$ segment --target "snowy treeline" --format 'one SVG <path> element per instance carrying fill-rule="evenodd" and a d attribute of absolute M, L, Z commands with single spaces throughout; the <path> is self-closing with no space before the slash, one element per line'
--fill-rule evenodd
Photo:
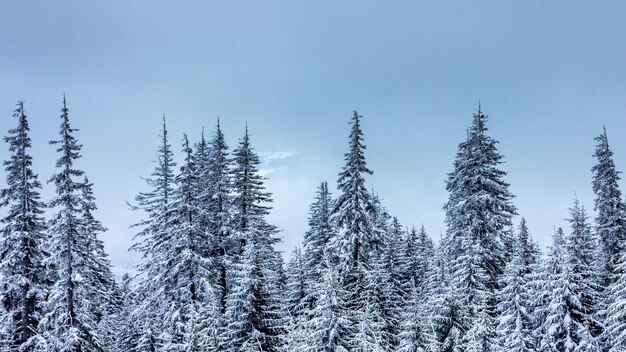
<path fill-rule="evenodd" d="M 339 174 L 336 191 L 332 192 L 326 182 L 321 183 L 312 202 L 302 248 L 295 248 L 287 264 L 275 247 L 280 229 L 266 220 L 273 200 L 258 169 L 260 162 L 247 129 L 231 151 L 218 123 L 214 132 L 193 143 L 184 135 L 181 142 L 182 160 L 176 165 L 164 117 L 154 172 L 146 180 L 146 190 L 138 194 L 131 207 L 142 214 L 132 249 L 143 256 L 138 275 L 115 283 L 99 235 L 106 230 L 94 217 L 95 201 L 88 179 L 74 164 L 81 156 L 64 100 L 59 140 L 52 141 L 60 155 L 51 183 L 57 190 L 55 198 L 45 204 L 40 198 L 41 185 L 32 171 L 27 119 L 21 101 L 15 111 L 18 127 L 9 131 L 5 139 L 12 155 L 5 163 L 7 186 L 0 194 L 6 217 L 2 219 L 2 241 L 0 245 L 0 345 L 3 351 L 219 351 L 236 352 L 263 351 L 626 351 L 626 208 L 605 130 L 596 140 L 595 162 L 591 176 L 595 199 L 593 220 L 577 199 L 569 210 L 569 229 L 555 229 L 553 243 L 544 255 L 530 235 L 525 219 L 514 225 L 515 209 L 496 142 L 487 132 L 487 118 L 479 109 L 459 148 L 446 184 L 449 198 L 444 206 L 447 230 L 440 242 L 435 244 L 424 228 L 407 230 L 366 186 L 365 177 L 373 172 L 367 167 L 361 117 L 354 111 L 344 166 Z"/>

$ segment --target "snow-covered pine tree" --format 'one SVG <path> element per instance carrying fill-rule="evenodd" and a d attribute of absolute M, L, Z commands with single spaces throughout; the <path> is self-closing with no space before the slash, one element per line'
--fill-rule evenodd
<path fill-rule="evenodd" d="M 364 152 L 366 147 L 363 143 L 363 133 L 360 126 L 360 116 L 355 110 L 351 122 L 352 127 L 349 139 L 349 152 L 345 154 L 345 165 L 338 177 L 338 189 L 340 193 L 335 202 L 332 215 L 332 221 L 338 229 L 336 236 L 332 239 L 329 247 L 336 260 L 339 273 L 346 286 L 357 284 L 358 277 L 363 270 L 367 270 L 372 256 L 376 256 L 381 245 L 380 239 L 375 237 L 372 227 L 370 210 L 373 209 L 371 195 L 366 189 L 364 175 L 373 173 L 367 167 Z M 358 287 L 352 292 L 358 292 Z M 355 300 L 354 304 L 359 305 Z"/>
<path fill-rule="evenodd" d="M 604 324 L 605 328 L 602 338 L 604 349 L 610 352 L 618 352 L 626 350 L 626 253 L 622 253 L 621 258 L 617 265 L 616 269 L 619 274 L 618 280 L 610 286 L 606 292 L 608 298 L 606 307 L 604 312 L 605 318 Z"/>
<path fill-rule="evenodd" d="M 332 200 L 331 193 L 329 192 L 327 182 L 322 182 L 318 188 L 314 202 L 310 206 L 309 216 L 308 221 L 309 229 L 304 235 L 303 245 L 304 249 L 303 258 L 303 262 L 307 294 L 307 309 L 312 310 L 319 295 L 318 289 L 324 276 L 323 275 L 325 252 L 331 239 L 334 237 L 335 231 L 334 227 L 331 222 Z"/>
<path fill-rule="evenodd" d="M 413 283 L 410 287 L 408 298 L 404 301 L 403 312 L 399 327 L 398 340 L 398 352 L 424 352 L 429 350 L 429 344 L 428 327 L 427 322 L 424 316 L 425 311 L 423 305 L 424 297 L 420 297 L 420 293 L 424 292 Z"/>
<path fill-rule="evenodd" d="M 173 154 L 168 140 L 165 116 L 163 116 L 162 125 L 161 144 L 157 153 L 156 168 L 146 182 L 151 189 L 147 192 L 141 192 L 135 198 L 137 205 L 130 206 L 134 210 L 141 210 L 145 212 L 146 218 L 132 226 L 142 228 L 135 237 L 136 243 L 130 248 L 143 254 L 143 262 L 137 267 L 140 279 L 135 290 L 135 294 L 138 306 L 133 313 L 133 318 L 139 331 L 139 338 L 137 351 L 157 351 L 158 335 L 161 330 L 161 318 L 164 314 L 165 305 L 163 301 L 164 292 L 171 288 L 163 286 L 160 280 L 174 265 L 171 259 L 166 256 L 170 250 L 172 235 L 171 227 L 173 218 L 172 195 L 174 188 L 174 178 L 173 169 L 176 165 L 173 160 Z"/>
<path fill-rule="evenodd" d="M 363 282 L 364 288 L 361 300 L 362 307 L 353 312 L 355 319 L 355 333 L 350 344 L 353 351 L 374 352 L 379 352 L 392 350 L 385 332 L 386 328 L 386 323 L 383 310 L 383 303 L 381 299 L 384 288 L 380 283 L 382 272 L 376 268 L 365 272 Z"/>
<path fill-rule="evenodd" d="M 230 169 L 231 161 L 228 156 L 228 148 L 218 119 L 214 134 L 210 141 L 206 141 L 203 134 L 201 141 L 196 145 L 196 161 L 198 169 L 199 194 L 198 202 L 201 211 L 199 215 L 200 228 L 208 234 L 210 243 L 208 253 L 211 273 L 209 277 L 215 302 L 216 311 L 212 313 L 214 317 L 204 322 L 207 330 L 201 334 L 208 336 L 218 333 L 219 337 L 215 339 L 215 351 L 225 351 L 227 347 L 221 337 L 225 332 L 226 326 L 225 319 L 226 305 L 229 288 L 228 269 L 229 263 L 239 255 L 239 248 L 233 238 L 232 223 L 232 202 Z"/>
<path fill-rule="evenodd" d="M 407 299 L 406 286 L 403 281 L 404 277 L 401 253 L 401 241 L 406 237 L 398 218 L 391 218 L 391 223 L 387 224 L 385 246 L 378 260 L 374 264 L 374 269 L 379 281 L 379 288 L 378 292 L 384 327 L 382 332 L 383 334 L 385 348 L 389 350 L 396 350 L 398 347 L 398 336 L 404 310 L 407 304 Z"/>
<path fill-rule="evenodd" d="M 139 336 L 139 332 L 134 322 L 132 313 L 135 308 L 136 304 L 134 293 L 131 286 L 133 280 L 127 272 L 122 277 L 120 288 L 120 307 L 115 332 L 115 341 L 112 351 L 115 352 L 139 352 L 137 347 Z"/>
<path fill-rule="evenodd" d="M 599 307 L 600 291 L 596 262 L 596 257 L 597 241 L 588 222 L 588 215 L 583 205 L 576 198 L 572 207 L 570 210 L 570 217 L 568 220 L 571 226 L 571 234 L 567 237 L 566 246 L 572 278 L 578 285 L 580 290 L 579 295 L 583 323 L 590 332 L 596 336 L 601 333 L 601 322 L 598 322 L 595 317 Z"/>
<path fill-rule="evenodd" d="M 284 325 L 280 301 L 282 289 L 282 259 L 273 246 L 280 240 L 275 236 L 279 230 L 264 219 L 272 207 L 264 205 L 272 201 L 270 193 L 265 191 L 263 183 L 264 178 L 259 174 L 258 167 L 260 161 L 251 144 L 247 126 L 245 133 L 238 146 L 233 152 L 235 165 L 232 174 L 234 196 L 233 203 L 234 210 L 232 227 L 235 238 L 239 240 L 239 246 L 243 251 L 234 258 L 233 269 L 229 275 L 231 282 L 227 284 L 231 292 L 227 295 L 226 321 L 228 328 L 221 341 L 229 341 L 229 351 L 277 351 L 282 344 Z"/>
<path fill-rule="evenodd" d="M 544 306 L 539 315 L 545 317 L 541 329 L 539 350 L 547 352 L 600 351 L 592 335 L 585 325 L 585 319 L 582 304 L 580 300 L 580 294 L 581 290 L 573 274 L 569 250 L 562 229 L 560 228 L 555 231 L 554 242 L 545 261 L 544 266 L 546 283 L 544 287 L 548 294 L 547 306 Z"/>
<path fill-rule="evenodd" d="M 433 261 L 435 256 L 435 248 L 432 240 L 422 224 L 419 231 L 414 227 L 404 236 L 404 239 L 400 246 L 400 254 L 402 270 L 402 284 L 406 299 L 409 300 L 413 299 L 411 292 L 416 288 L 422 291 L 426 288 L 426 279 L 430 269 L 429 266 Z"/>
<path fill-rule="evenodd" d="M 466 140 L 459 145 L 453 170 L 448 176 L 446 188 L 450 196 L 444 207 L 448 229 L 445 236 L 445 251 L 450 265 L 452 280 L 462 299 L 461 306 L 467 310 L 468 326 L 475 326 L 479 321 L 488 321 L 477 315 L 485 309 L 495 319 L 495 300 L 487 301 L 494 296 L 499 287 L 499 279 L 502 274 L 512 246 L 512 217 L 517 212 L 511 201 L 513 196 L 509 191 L 509 185 L 503 180 L 507 173 L 499 169 L 503 157 L 497 151 L 497 141 L 487 135 L 486 118 L 479 106 L 478 112 L 474 115 L 472 125 L 468 131 Z"/>
<path fill-rule="evenodd" d="M 28 152 L 31 146 L 31 140 L 28 135 L 29 127 L 22 100 L 19 101 L 13 115 L 18 121 L 17 127 L 9 130 L 3 140 L 9 144 L 10 158 L 4 162 L 7 188 L 0 190 L 0 205 L 6 215 L 1 221 L 0 259 L 0 294 L 2 305 L 0 320 L 0 351 L 36 351 L 40 342 L 38 324 L 44 313 L 44 301 L 47 294 L 47 286 L 44 274 L 46 269 L 44 262 L 47 256 L 44 248 L 46 244 L 45 224 L 43 216 L 45 205 L 40 199 L 41 185 L 32 169 L 32 158 Z"/>
<path fill-rule="evenodd" d="M 84 264 L 93 276 L 93 283 L 85 288 L 85 296 L 90 298 L 83 305 L 84 314 L 91 314 L 96 324 L 96 333 L 105 347 L 114 344 L 114 336 L 110 332 L 115 330 L 117 323 L 120 306 L 120 292 L 111 270 L 111 264 L 105 251 L 103 241 L 97 237 L 108 230 L 95 217 L 94 213 L 97 209 L 93 192 L 93 183 L 89 182 L 88 178 L 84 177 L 82 188 L 81 211 L 81 232 L 83 237 L 87 242 L 87 249 L 90 254 Z"/>
<path fill-rule="evenodd" d="M 164 323 L 162 349 L 166 351 L 207 351 L 209 346 L 202 346 L 202 322 L 204 317 L 213 315 L 210 310 L 214 307 L 213 297 L 209 279 L 211 275 L 209 259 L 208 257 L 210 242 L 207 232 L 200 228 L 198 216 L 202 211 L 198 204 L 199 186 L 196 162 L 193 151 L 185 134 L 183 142 L 184 163 L 179 173 L 175 178 L 176 187 L 172 194 L 170 225 L 171 236 L 170 241 L 164 248 L 164 254 L 172 264 L 168 271 L 159 277 L 153 279 L 166 288 L 162 297 L 166 306 L 165 314 L 160 317 Z"/>
<path fill-rule="evenodd" d="M 95 300 L 100 297 L 92 297 L 93 291 L 104 292 L 110 289 L 106 284 L 98 281 L 100 274 L 92 265 L 95 254 L 92 250 L 93 238 L 84 231 L 89 228 L 83 219 L 82 208 L 86 203 L 83 198 L 84 183 L 74 179 L 83 176 L 84 172 L 76 168 L 74 163 L 80 156 L 81 147 L 74 136 L 75 130 L 70 125 L 68 108 L 64 97 L 61 118 L 60 139 L 49 142 L 58 146 L 57 150 L 61 155 L 56 164 L 58 172 L 48 180 L 56 185 L 56 195 L 50 202 L 50 207 L 55 210 L 49 223 L 51 260 L 58 269 L 57 275 L 48 298 L 46 315 L 40 324 L 44 329 L 49 351 L 103 351 L 102 337 L 97 335 L 97 317 L 90 309 L 92 304 L 106 304 Z"/>
<path fill-rule="evenodd" d="M 442 242 L 437 249 L 432 263 L 429 267 L 429 271 L 426 278 L 425 289 L 427 296 L 424 312 L 421 319 L 429 319 L 421 324 L 427 325 L 425 333 L 428 341 L 429 351 L 436 351 L 447 352 L 460 351 L 461 347 L 461 341 L 466 324 L 456 291 L 450 281 L 449 269 L 447 267 L 447 257 L 444 251 Z"/>
<path fill-rule="evenodd" d="M 463 352 L 486 352 L 497 351 L 501 349 L 496 338 L 496 333 L 493 327 L 494 323 L 492 316 L 486 303 L 483 303 L 483 306 L 479 307 L 477 313 L 478 317 L 469 328 L 463 337 Z M 488 298 L 485 302 L 489 302 Z"/>
<path fill-rule="evenodd" d="M 339 276 L 334 268 L 329 254 L 326 254 L 321 264 L 322 280 L 317 283 L 316 291 L 319 292 L 319 296 L 311 313 L 311 319 L 305 324 L 306 334 L 306 341 L 299 350 L 305 352 L 345 352 L 352 351 L 351 341 L 351 337 L 354 333 L 352 323 L 348 317 L 347 306 L 345 299 L 348 295 L 342 287 Z"/>
<path fill-rule="evenodd" d="M 528 281 L 532 268 L 528 258 L 529 237 L 525 221 L 523 218 L 516 239 L 514 250 L 510 261 L 505 268 L 505 272 L 501 280 L 502 289 L 498 293 L 498 309 L 499 315 L 497 325 L 497 331 L 500 347 L 507 351 L 520 352 L 535 351 L 536 343 L 532 335 L 533 322 L 530 310 L 530 297 L 528 293 Z"/>
<path fill-rule="evenodd" d="M 538 245 L 531 237 L 528 227 L 527 222 L 524 217 L 522 217 L 518 229 L 518 235 L 516 240 L 522 243 L 516 243 L 516 246 L 521 245 L 521 250 L 522 264 L 525 274 L 531 274 L 536 271 L 541 259 L 541 251 Z"/>
<path fill-rule="evenodd" d="M 367 316 L 371 316 L 377 308 L 365 301 L 373 295 L 365 290 L 376 287 L 371 284 L 371 276 L 369 272 L 381 254 L 383 232 L 375 225 L 373 220 L 376 209 L 372 196 L 366 189 L 364 176 L 373 172 L 367 168 L 364 154 L 363 133 L 360 126 L 361 117 L 355 110 L 351 123 L 351 132 L 349 138 L 349 150 L 345 155 L 345 164 L 339 175 L 338 184 L 339 196 L 335 201 L 331 218 L 336 229 L 336 233 L 329 243 L 328 249 L 333 259 L 333 264 L 337 271 L 344 291 L 351 296 L 344 299 L 348 305 L 347 310 L 351 312 L 353 323 L 358 333 L 363 334 L 375 330 L 367 328 L 360 319 Z M 356 338 L 351 342 L 355 347 L 359 342 Z M 373 336 L 365 340 L 376 338 Z M 372 321 L 377 318 L 371 317 Z"/>
<path fill-rule="evenodd" d="M 598 255 L 602 287 L 607 287 L 617 280 L 616 267 L 621 253 L 626 250 L 625 246 L 626 236 L 626 207 L 619 186 L 620 177 L 613 160 L 613 152 L 609 146 L 606 128 L 602 134 L 594 139 L 598 142 L 594 155 L 598 161 L 592 168 L 593 176 L 593 190 L 596 196 L 595 201 L 595 209 L 597 213 L 595 221 L 600 253 Z"/>
<path fill-rule="evenodd" d="M 296 247 L 292 253 L 291 259 L 288 263 L 286 271 L 287 281 L 284 299 L 283 300 L 288 321 L 288 337 L 286 343 L 287 351 L 293 351 L 303 344 L 306 332 L 304 330 L 304 324 L 307 320 L 308 307 L 306 299 L 308 290 L 307 287 L 306 276 L 303 257 L 300 247 Z"/>

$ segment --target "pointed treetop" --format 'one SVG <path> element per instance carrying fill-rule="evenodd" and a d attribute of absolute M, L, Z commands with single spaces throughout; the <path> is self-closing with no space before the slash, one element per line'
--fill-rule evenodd
<path fill-rule="evenodd" d="M 487 130 L 485 126 L 487 116 L 482 112 L 481 103 L 479 99 L 478 109 L 477 113 L 473 116 L 474 120 L 473 121 L 472 131 L 477 132 L 481 134 Z"/>

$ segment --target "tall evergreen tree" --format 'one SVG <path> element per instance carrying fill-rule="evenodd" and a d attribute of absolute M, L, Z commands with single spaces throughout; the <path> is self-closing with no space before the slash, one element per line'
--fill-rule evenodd
<path fill-rule="evenodd" d="M 363 133 L 360 126 L 360 116 L 355 110 L 351 122 L 352 127 L 349 139 L 349 152 L 345 154 L 345 165 L 339 175 L 338 186 L 340 193 L 334 204 L 333 215 L 332 219 L 338 229 L 338 233 L 332 241 L 331 246 L 332 253 L 337 261 L 340 275 L 354 281 L 354 275 L 369 265 L 371 257 L 380 246 L 380 238 L 374 238 L 369 212 L 372 207 L 372 201 L 370 193 L 366 189 L 364 176 L 373 172 L 367 168 L 364 152 L 366 147 L 363 143 Z"/>
<path fill-rule="evenodd" d="M 74 179 L 84 175 L 83 171 L 75 168 L 74 164 L 79 157 L 81 148 L 73 134 L 78 130 L 71 127 L 69 119 L 69 111 L 64 97 L 61 118 L 60 139 L 49 142 L 58 146 L 57 150 L 61 155 L 56 164 L 58 172 L 48 180 L 56 185 L 56 195 L 49 204 L 55 211 L 49 224 L 51 240 L 51 259 L 58 270 L 47 304 L 47 313 L 42 322 L 51 351 L 100 351 L 104 349 L 96 332 L 97 317 L 94 316 L 90 303 L 94 290 L 105 290 L 106 285 L 98 282 L 98 272 L 89 264 L 94 263 L 93 238 L 84 231 L 88 227 L 81 211 L 86 202 L 83 200 L 84 183 Z M 94 302 L 99 305 L 105 302 Z"/>
<path fill-rule="evenodd" d="M 174 189 L 174 177 L 173 168 L 176 166 L 168 139 L 165 117 L 163 117 L 162 124 L 161 144 L 157 153 L 157 164 L 150 178 L 145 181 L 151 189 L 147 192 L 140 192 L 135 199 L 137 204 L 130 207 L 135 210 L 141 210 L 146 213 L 146 218 L 133 226 L 141 228 L 135 237 L 137 241 L 130 249 L 143 253 L 143 262 L 137 268 L 141 275 L 135 293 L 138 303 L 138 307 L 133 313 L 133 319 L 137 323 L 140 334 L 138 342 L 138 351 L 156 351 L 159 343 L 158 333 L 162 330 L 160 317 L 165 316 L 163 311 L 165 304 L 161 301 L 165 291 L 172 288 L 163 285 L 161 280 L 174 266 L 173 258 L 168 258 L 166 254 L 170 252 L 173 233 L 171 229 L 173 216 L 172 197 Z"/>
<path fill-rule="evenodd" d="M 247 129 L 237 148 L 233 151 L 235 166 L 232 172 L 234 199 L 233 231 L 243 252 L 235 258 L 229 285 L 231 291 L 227 298 L 226 319 L 229 327 L 222 341 L 230 341 L 230 351 L 277 351 L 281 345 L 284 323 L 280 307 L 280 302 L 282 262 L 279 254 L 273 247 L 280 240 L 274 236 L 278 231 L 276 227 L 267 223 L 265 218 L 271 208 L 265 204 L 271 202 L 271 193 L 265 191 L 262 177 L 258 171 L 259 160 L 250 143 L 250 136 Z"/>
<path fill-rule="evenodd" d="M 309 217 L 308 221 L 309 229 L 304 235 L 303 245 L 304 247 L 303 262 L 307 295 L 307 307 L 310 311 L 315 305 L 315 303 L 320 293 L 317 290 L 322 281 L 323 275 L 325 253 L 330 241 L 334 237 L 335 229 L 331 222 L 332 200 L 331 194 L 328 189 L 328 184 L 323 181 L 318 188 L 314 202 L 310 205 Z"/>
<path fill-rule="evenodd" d="M 9 144 L 10 157 L 4 164 L 7 175 L 6 180 L 7 188 L 0 190 L 0 204 L 4 209 L 5 216 L 2 220 L 0 251 L 0 276 L 2 280 L 0 287 L 0 293 L 2 308 L 0 318 L 0 349 L 7 350 L 34 351 L 42 341 L 38 337 L 38 325 L 44 313 L 44 302 L 47 292 L 46 279 L 44 275 L 47 254 L 44 249 L 46 244 L 45 225 L 43 214 L 45 206 L 40 197 L 41 185 L 32 169 L 32 158 L 28 152 L 31 146 L 28 122 L 23 103 L 19 101 L 13 115 L 18 121 L 18 126 L 10 130 L 3 140 Z"/>
<path fill-rule="evenodd" d="M 598 237 L 600 250 L 599 257 L 600 273 L 603 287 L 607 287 L 617 280 L 617 264 L 621 252 L 626 250 L 624 243 L 626 239 L 626 209 L 619 186 L 620 177 L 613 160 L 613 152 L 609 146 L 606 128 L 602 134 L 594 139 L 597 141 L 595 156 L 598 162 L 592 167 L 593 177 L 593 190 L 596 196 L 595 201 L 596 219 L 596 232 Z"/>
<path fill-rule="evenodd" d="M 210 145 L 208 168 L 203 176 L 208 182 L 206 190 L 200 196 L 206 198 L 206 211 L 208 215 L 208 232 L 212 236 L 214 265 L 215 293 L 219 301 L 219 308 L 222 316 L 226 310 L 226 299 L 228 294 L 227 273 L 229 258 L 237 254 L 235 244 L 233 240 L 231 212 L 233 199 L 231 193 L 230 162 L 228 155 L 228 148 L 218 120 L 216 130 Z"/>
<path fill-rule="evenodd" d="M 548 257 L 545 262 L 544 268 L 547 282 L 544 287 L 548 294 L 548 303 L 543 308 L 545 318 L 541 330 L 541 338 L 539 347 L 541 351 L 600 351 L 585 323 L 584 309 L 580 299 L 581 289 L 573 273 L 569 250 L 562 229 L 559 228 L 555 233 L 553 245 L 550 249 Z"/>
<path fill-rule="evenodd" d="M 601 331 L 601 323 L 595 320 L 597 310 L 599 307 L 599 295 L 600 289 L 598 282 L 597 266 L 595 261 L 596 257 L 597 242 L 595 237 L 588 222 L 588 216 L 584 207 L 576 198 L 572 207 L 570 210 L 570 217 L 568 220 L 571 226 L 571 233 L 567 239 L 566 246 L 572 278 L 572 280 L 576 282 L 580 289 L 579 297 L 583 322 L 586 328 L 595 335 L 599 335 Z"/>
<path fill-rule="evenodd" d="M 469 325 L 475 326 L 473 319 L 481 319 L 478 315 L 484 305 L 491 316 L 495 315 L 495 300 L 487 301 L 495 297 L 499 281 L 512 248 L 512 237 L 511 233 L 512 217 L 517 212 L 511 201 L 513 196 L 508 190 L 509 185 L 503 180 L 507 173 L 499 169 L 503 157 L 497 151 L 497 141 L 487 135 L 486 121 L 487 117 L 482 112 L 479 105 L 478 113 L 474 114 L 472 125 L 468 131 L 467 139 L 459 145 L 453 171 L 448 176 L 446 188 L 449 193 L 449 199 L 445 205 L 447 230 L 445 238 L 445 250 L 450 264 L 452 279 L 464 300 L 463 306 L 468 310 Z"/>
<path fill-rule="evenodd" d="M 87 249 L 89 253 L 84 264 L 91 274 L 93 282 L 85 289 L 88 302 L 84 302 L 84 310 L 93 316 L 94 321 L 97 325 L 96 331 L 103 345 L 111 345 L 114 341 L 111 333 L 116 327 L 120 306 L 120 292 L 111 269 L 111 264 L 105 251 L 103 242 L 98 236 L 108 230 L 95 217 L 94 213 L 97 209 L 93 192 L 93 184 L 85 177 L 82 184 L 81 215 L 81 235 L 87 243 Z"/>
<path fill-rule="evenodd" d="M 180 172 L 174 179 L 177 186 L 172 194 L 172 212 L 170 229 L 172 236 L 164 254 L 173 264 L 169 271 L 159 278 L 161 285 L 167 288 L 162 297 L 165 301 L 167 308 L 165 315 L 161 317 L 165 323 L 163 349 L 167 351 L 203 351 L 207 349 L 202 344 L 202 316 L 213 314 L 210 310 L 214 305 L 209 277 L 211 276 L 208 254 L 210 243 L 207 232 L 200 228 L 198 220 L 201 210 L 198 204 L 198 198 L 199 192 L 197 178 L 197 167 L 193 151 L 185 134 L 183 138 L 183 152 L 185 156 L 185 160 Z"/>

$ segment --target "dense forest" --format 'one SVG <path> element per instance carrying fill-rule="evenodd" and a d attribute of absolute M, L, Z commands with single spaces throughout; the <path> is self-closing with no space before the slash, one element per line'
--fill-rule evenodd
<path fill-rule="evenodd" d="M 379 196 L 368 190 L 365 177 L 373 172 L 367 165 L 361 116 L 354 111 L 343 168 L 339 171 L 336 191 L 322 181 L 310 201 L 308 229 L 303 235 L 302 248 L 295 248 L 287 264 L 275 246 L 280 240 L 278 227 L 268 222 L 273 196 L 265 187 L 248 127 L 231 150 L 218 123 L 212 133 L 194 142 L 183 135 L 177 164 L 165 120 L 155 145 L 158 156 L 152 174 L 145 177 L 146 187 L 129 205 L 143 216 L 141 222 L 132 225 L 136 237 L 130 250 L 141 254 L 136 275 L 115 279 L 102 240 L 107 228 L 95 217 L 96 201 L 86 174 L 80 169 L 81 147 L 64 98 L 58 137 L 49 143 L 59 153 L 56 167 L 45 186 L 56 189 L 53 199 L 41 200 L 42 184 L 33 170 L 29 125 L 22 101 L 12 113 L 16 126 L 3 137 L 10 151 L 4 165 L 7 186 L 0 192 L 1 221 L 0 260 L 0 351 L 126 352 L 177 351 L 279 352 L 294 351 L 441 351 L 626 351 L 626 204 L 619 186 L 620 177 L 604 129 L 596 139 L 595 163 L 589 176 L 595 197 L 593 218 L 577 199 L 569 210 L 569 228 L 555 230 L 552 245 L 544 251 L 532 238 L 522 214 L 517 212 L 498 150 L 498 141 L 488 134 L 487 117 L 479 107 L 456 154 L 445 182 L 449 197 L 443 208 L 447 230 L 436 244 L 423 228 L 408 228 L 387 211 Z"/>

